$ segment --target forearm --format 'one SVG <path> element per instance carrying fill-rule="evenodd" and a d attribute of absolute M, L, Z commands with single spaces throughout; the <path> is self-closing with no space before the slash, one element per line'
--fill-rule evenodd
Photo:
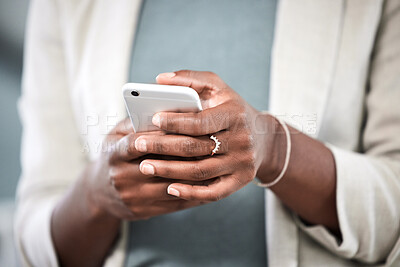
<path fill-rule="evenodd" d="M 80 177 L 58 204 L 52 214 L 51 231 L 54 244 L 57 253 L 60 266 L 101 266 L 110 249 L 117 238 L 121 221 L 102 211 L 94 206 L 88 193 L 85 176 L 91 175 L 91 171 L 92 165 L 89 165 Z"/>
<path fill-rule="evenodd" d="M 286 173 L 281 181 L 270 188 L 282 202 L 307 222 L 313 224 L 320 224 L 325 226 L 335 233 L 339 233 L 339 226 L 336 207 L 336 172 L 334 158 L 331 152 L 325 145 L 318 141 L 309 137 L 293 128 L 289 127 L 291 135 L 292 148 L 289 165 Z M 282 170 L 286 154 L 286 147 L 287 143 L 285 134 L 275 134 L 273 144 L 272 155 L 266 155 L 268 162 L 274 166 L 273 171 L 266 171 L 272 167 L 262 164 L 257 174 L 259 179 L 263 182 L 271 182 Z"/>

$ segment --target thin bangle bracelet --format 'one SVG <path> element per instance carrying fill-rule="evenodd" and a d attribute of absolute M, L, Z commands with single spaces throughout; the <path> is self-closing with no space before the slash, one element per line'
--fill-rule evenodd
<path fill-rule="evenodd" d="M 256 182 L 257 185 L 264 188 L 269 188 L 277 184 L 283 177 L 286 173 L 289 164 L 291 153 L 291 137 L 290 132 L 287 126 L 287 125 L 282 119 L 278 118 L 267 112 L 263 112 L 263 113 L 271 116 L 278 121 L 280 125 L 281 125 L 285 132 L 287 144 L 286 151 L 286 155 L 284 165 L 282 170 L 278 177 L 273 180 L 273 181 L 268 183 L 264 183 Z"/>

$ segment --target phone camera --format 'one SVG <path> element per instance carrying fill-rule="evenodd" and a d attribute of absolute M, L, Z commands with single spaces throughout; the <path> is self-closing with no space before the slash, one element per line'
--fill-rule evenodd
<path fill-rule="evenodd" d="M 139 96 L 139 92 L 135 90 L 133 91 L 131 91 L 131 95 L 134 96 Z"/>

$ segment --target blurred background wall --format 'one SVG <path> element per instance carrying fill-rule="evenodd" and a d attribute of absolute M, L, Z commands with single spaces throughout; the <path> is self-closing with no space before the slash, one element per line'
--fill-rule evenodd
<path fill-rule="evenodd" d="M 16 258 L 13 243 L 12 229 L 14 212 L 14 203 L 16 187 L 20 173 L 20 164 L 19 160 L 20 150 L 21 127 L 18 116 L 16 105 L 17 100 L 20 94 L 24 32 L 25 28 L 26 16 L 29 0 L 0 0 L 0 104 L 0 121 L 1 125 L 0 136 L 0 239 L 0 266 L 17 266 Z"/>

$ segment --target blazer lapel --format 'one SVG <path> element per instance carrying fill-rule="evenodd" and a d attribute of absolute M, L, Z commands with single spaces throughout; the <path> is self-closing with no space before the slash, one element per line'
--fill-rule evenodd
<path fill-rule="evenodd" d="M 279 3 L 271 66 L 271 86 L 270 107 L 272 112 L 283 117 L 295 127 L 316 138 L 318 133 L 328 94 L 332 84 L 342 28 L 344 0 L 305 0 L 301 1 L 291 0 L 283 0 Z"/>
<path fill-rule="evenodd" d="M 74 91 L 74 101 L 78 104 L 80 113 L 78 117 L 81 118 L 83 112 L 85 120 L 81 122 L 81 129 L 85 142 L 84 146 L 88 153 L 90 158 L 94 158 L 101 150 L 101 145 L 102 141 L 107 134 L 121 119 L 125 118 L 126 114 L 121 91 L 122 85 L 127 81 L 129 68 L 131 48 L 138 15 L 140 11 L 141 1 L 135 1 L 125 0 L 111 5 L 106 1 L 99 1 L 94 3 L 90 15 L 87 35 L 83 41 L 83 59 L 81 67 L 78 71 L 77 80 Z"/>
<path fill-rule="evenodd" d="M 281 0 L 278 7 L 271 66 L 270 108 L 272 113 L 282 117 L 293 126 L 312 136 L 317 137 L 328 95 L 332 85 L 343 22 L 344 0 Z M 297 229 L 289 211 L 281 203 L 274 194 L 267 190 L 266 194 L 268 214 L 267 219 L 267 236 L 268 258 L 270 266 L 298 266 L 298 236 Z"/>

